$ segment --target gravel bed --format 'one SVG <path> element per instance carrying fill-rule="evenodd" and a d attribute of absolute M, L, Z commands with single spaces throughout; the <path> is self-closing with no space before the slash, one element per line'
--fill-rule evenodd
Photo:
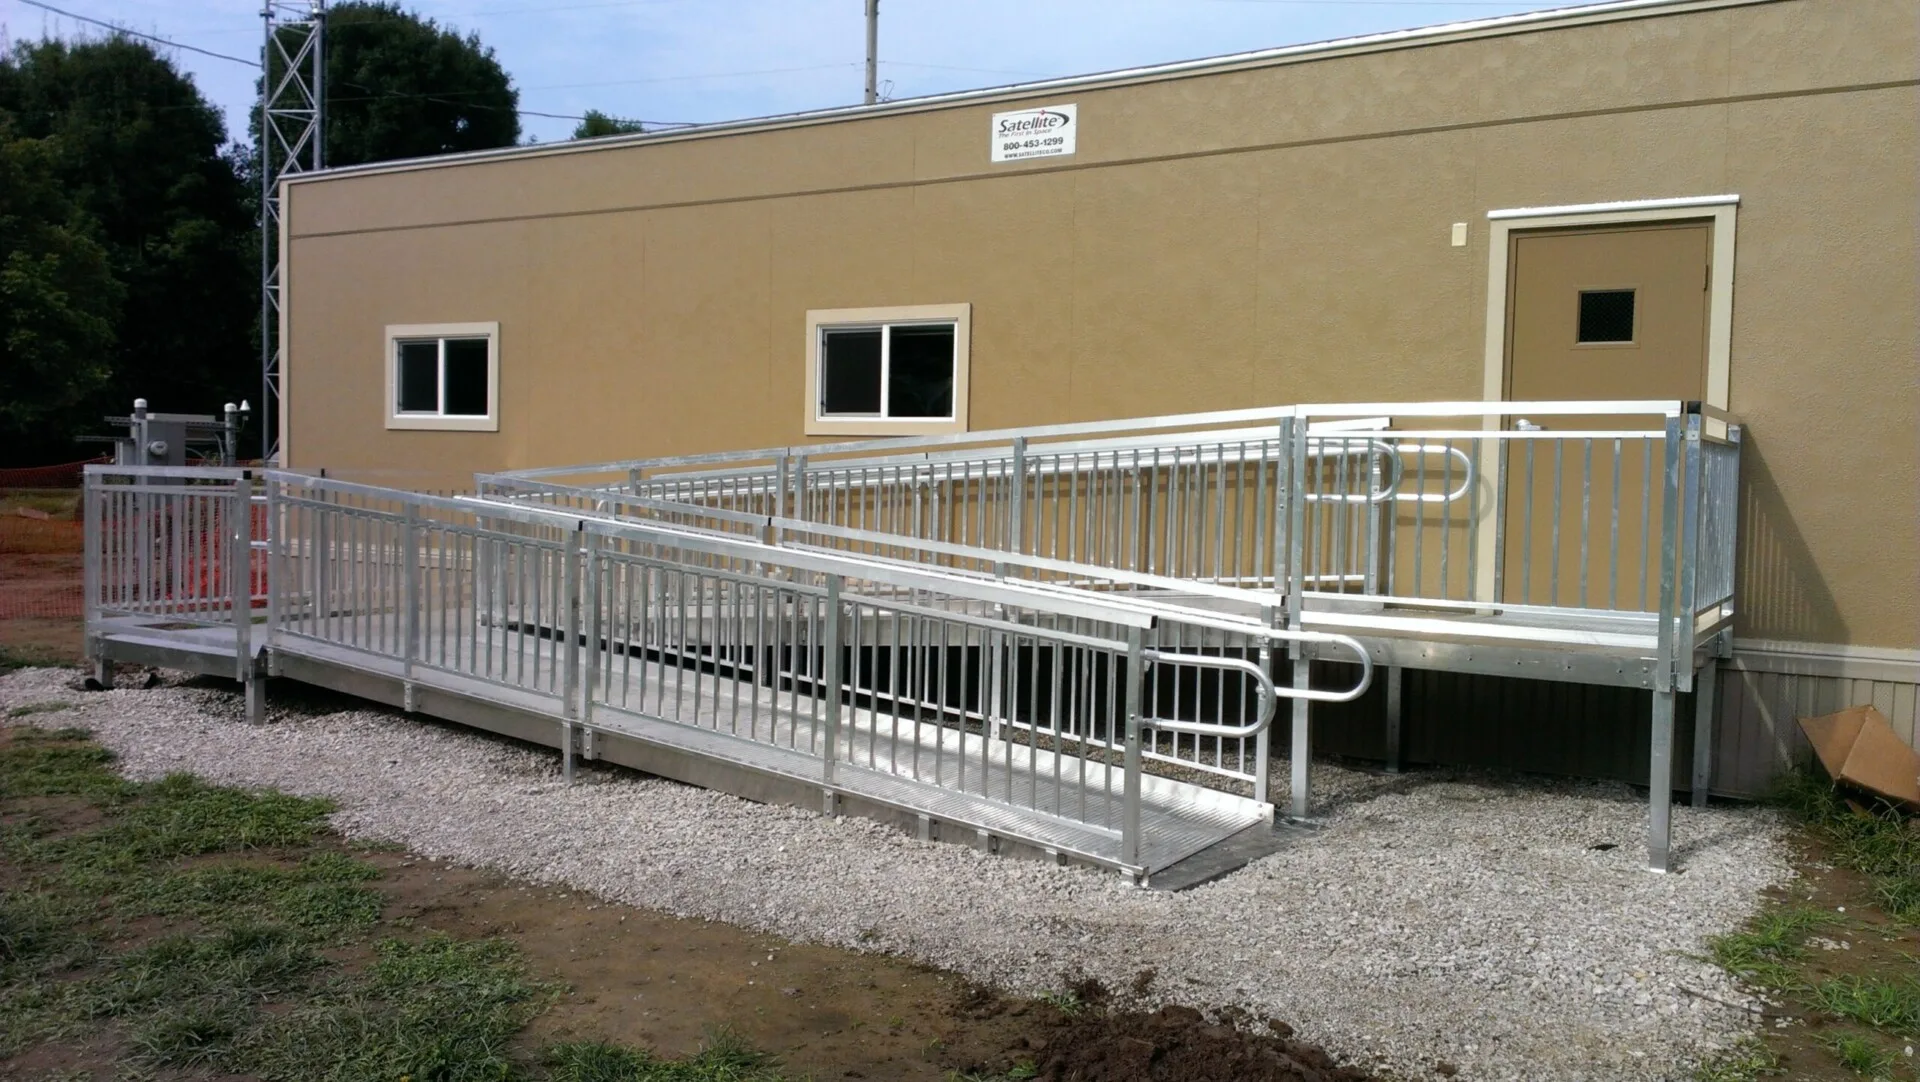
<path fill-rule="evenodd" d="M 722 921 L 803 941 L 893 952 L 1023 994 L 1054 990 L 1083 975 L 1125 990 L 1143 969 L 1156 970 L 1150 998 L 1211 1008 L 1236 1007 L 1285 1020 L 1338 1056 L 1416 1078 L 1517 1079 L 1686 1079 L 1700 1058 L 1751 1031 L 1750 1001 L 1716 968 L 1695 958 L 1708 936 L 1736 928 L 1756 908 L 1760 889 L 1790 877 L 1778 818 L 1762 808 L 1675 808 L 1676 875 L 1643 870 L 1644 801 L 1626 786 L 1428 772 L 1389 778 L 1315 765 L 1315 785 L 1328 814 L 1323 830 L 1222 880 L 1177 895 L 1135 889 L 1112 874 L 981 855 L 960 845 L 923 843 L 866 821 L 766 806 L 613 768 L 588 769 L 572 787 L 559 780 L 558 754 L 313 693 L 276 690 L 268 725 L 246 725 L 237 691 L 191 684 L 84 694 L 73 671 L 40 669 L 0 676 L 0 709 L 63 700 L 75 709 L 31 716 L 30 724 L 89 727 L 136 778 L 184 770 L 221 783 L 333 797 L 340 831 L 538 882 L 562 883 L 618 902 Z"/>

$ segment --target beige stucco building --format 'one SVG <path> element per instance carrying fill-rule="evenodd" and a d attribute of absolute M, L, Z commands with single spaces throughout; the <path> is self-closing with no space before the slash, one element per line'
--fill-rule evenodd
<path fill-rule="evenodd" d="M 1920 206 L 1920 36 L 1912 0 L 1638 0 L 1040 84 L 669 132 L 339 170 L 290 179 L 285 189 L 283 452 L 287 465 L 408 487 L 462 487 L 475 471 L 803 442 L 852 433 L 987 428 L 1297 402 L 1574 397 L 1703 398 L 1745 422 L 1738 636 L 1718 749 L 1725 789 L 1752 793 L 1796 748 L 1793 716 L 1871 700 L 1913 741 L 1920 659 L 1920 336 L 1916 323 L 1916 211 Z M 823 329 L 888 322 L 945 326 L 955 370 L 944 407 L 862 421 L 824 409 Z M 1570 727 L 1616 731 L 1620 752 L 1575 767 L 1642 779 L 1643 710 L 1621 695 L 1523 703 L 1538 732 L 1495 742 L 1444 716 L 1476 695 L 1436 680 L 1427 725 L 1414 718 L 1412 757 L 1555 766 Z M 1642 292 L 1619 343 L 1667 335 L 1665 352 L 1533 352 L 1528 329 L 1563 284 L 1567 297 Z M 1042 116 L 1041 135 L 1071 127 L 1071 152 L 999 161 L 996 114 Z M 1322 725 L 1331 749 L 1367 754 L 1367 738 Z"/>

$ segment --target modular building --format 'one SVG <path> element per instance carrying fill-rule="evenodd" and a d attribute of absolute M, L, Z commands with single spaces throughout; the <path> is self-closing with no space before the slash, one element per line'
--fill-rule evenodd
<path fill-rule="evenodd" d="M 1751 796 L 1803 749 L 1794 718 L 1870 701 L 1913 743 L 1920 672 L 1920 333 L 1916 327 L 1920 37 L 1911 0 L 1632 0 L 1062 80 L 678 130 L 341 169 L 289 178 L 283 191 L 281 452 L 285 466 L 407 488 L 465 488 L 476 472 L 880 436 L 958 432 L 1288 403 L 1570 399 L 1703 401 L 1741 422 L 1738 607 L 1714 740 L 1715 791 Z M 1646 692 L 1426 671 L 1406 688 L 1408 759 L 1646 779 Z M 1323 751 L 1381 756 L 1381 695 L 1315 715 Z"/>

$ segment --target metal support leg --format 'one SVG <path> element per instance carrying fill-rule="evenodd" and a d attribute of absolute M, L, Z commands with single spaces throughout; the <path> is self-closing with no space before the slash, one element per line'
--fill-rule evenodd
<path fill-rule="evenodd" d="M 1694 692 L 1695 697 L 1694 742 L 1691 784 L 1691 802 L 1693 807 L 1703 807 L 1707 804 L 1711 783 L 1713 760 L 1713 738 L 1719 678 L 1719 658 L 1710 658 L 1704 668 L 1696 674 Z"/>
<path fill-rule="evenodd" d="M 1310 738 L 1309 705 L 1305 699 L 1295 698 L 1292 705 L 1290 817 L 1296 820 L 1308 819 L 1310 806 L 1310 786 L 1309 775 L 1311 742 Z M 1295 654 L 1293 684 L 1296 689 L 1305 689 L 1309 684 L 1310 661 L 1302 654 Z"/>
<path fill-rule="evenodd" d="M 251 724 L 261 724 L 265 722 L 266 702 L 266 689 L 267 677 L 262 673 L 255 672 L 244 683 L 247 721 Z"/>
<path fill-rule="evenodd" d="M 575 779 L 575 726 L 569 722 L 561 722 L 563 780 L 571 784 Z"/>
<path fill-rule="evenodd" d="M 1676 692 L 1670 690 L 1656 690 L 1653 694 L 1649 788 L 1650 813 L 1648 841 L 1648 859 L 1650 871 L 1668 872 L 1671 828 L 1672 761 Z"/>
<path fill-rule="evenodd" d="M 92 679 L 98 690 L 111 690 L 114 686 L 115 663 L 103 655 L 93 659 L 93 670 Z"/>
<path fill-rule="evenodd" d="M 1402 769 L 1403 742 L 1402 713 L 1402 667 L 1391 666 L 1386 669 L 1386 772 L 1398 774 Z"/>

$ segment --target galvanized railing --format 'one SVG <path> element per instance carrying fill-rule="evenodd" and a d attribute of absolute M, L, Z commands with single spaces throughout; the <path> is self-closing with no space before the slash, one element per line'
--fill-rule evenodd
<path fill-rule="evenodd" d="M 1280 697 L 1351 698 L 1365 689 L 1367 658 L 1357 642 L 1339 635 L 1272 628 L 1232 615 L 1182 611 L 1137 597 L 967 575 L 917 564 L 771 546 L 754 537 L 478 499 L 425 496 L 284 472 L 207 471 L 195 492 L 129 508 L 147 485 L 136 469 L 91 496 L 101 559 L 89 563 L 99 598 L 137 596 L 143 573 L 128 554 L 153 548 L 207 518 L 232 523 L 238 506 L 264 509 L 245 516 L 264 570 L 257 602 L 249 576 L 215 576 L 196 586 L 190 603 L 206 614 L 233 613 L 229 584 L 249 582 L 249 607 L 264 608 L 258 641 L 276 650 L 389 669 L 406 680 L 444 682 L 556 714 L 568 729 L 621 731 L 625 718 L 664 721 L 810 757 L 829 786 L 841 770 L 876 771 L 904 783 L 1028 810 L 1114 834 L 1129 862 L 1139 859 L 1142 763 L 1167 758 L 1265 786 L 1264 768 L 1254 765 Z M 1268 665 L 1244 661 L 1303 641 L 1349 650 L 1364 672 L 1358 684 L 1336 690 L 1274 687 Z M 162 608 L 96 606 L 96 616 L 172 617 L 179 601 Z M 1156 744 L 1155 731 L 1189 744 L 1178 757 Z"/>

